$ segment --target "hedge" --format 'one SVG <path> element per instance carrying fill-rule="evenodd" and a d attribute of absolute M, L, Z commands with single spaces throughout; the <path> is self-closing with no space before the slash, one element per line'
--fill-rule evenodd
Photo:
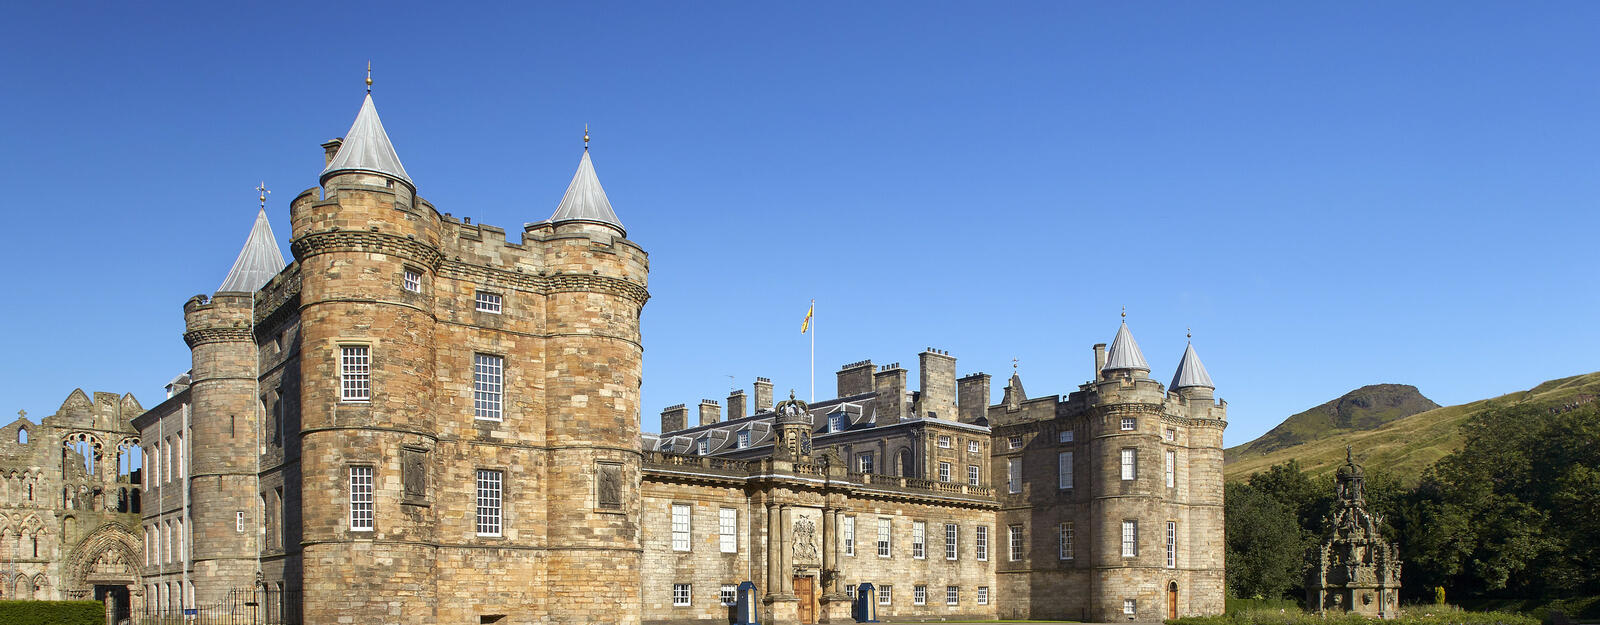
<path fill-rule="evenodd" d="M 7 625 L 102 625 L 106 619 L 105 607 L 102 603 L 94 601 L 56 601 L 2 600 L 0 604 L 0 623 Z"/>
<path fill-rule="evenodd" d="M 1375 620 L 1352 614 L 1330 615 L 1326 616 L 1308 613 L 1295 609 L 1273 610 L 1244 610 L 1217 616 L 1180 618 L 1166 621 L 1167 625 L 1540 625 L 1539 619 L 1527 615 L 1501 612 L 1470 612 L 1442 606 L 1414 606 L 1402 609 L 1398 618 L 1385 621 Z"/>

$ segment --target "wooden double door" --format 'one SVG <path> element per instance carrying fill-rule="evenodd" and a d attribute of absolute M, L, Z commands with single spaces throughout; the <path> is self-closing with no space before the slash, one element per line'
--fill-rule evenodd
<path fill-rule="evenodd" d="M 816 623 L 819 609 L 818 598 L 813 577 L 807 576 L 793 577 L 793 586 L 794 592 L 798 599 L 797 613 L 799 622 L 805 624 Z"/>

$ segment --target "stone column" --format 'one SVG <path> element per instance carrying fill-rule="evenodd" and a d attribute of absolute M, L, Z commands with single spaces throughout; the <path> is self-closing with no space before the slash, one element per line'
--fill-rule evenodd
<path fill-rule="evenodd" d="M 781 553 L 779 566 L 782 594 L 789 596 L 794 596 L 792 576 L 793 548 L 792 543 L 792 507 L 786 504 L 781 507 L 780 531 L 781 541 Z"/>
<path fill-rule="evenodd" d="M 822 575 L 827 575 L 827 571 L 836 564 L 835 544 L 836 509 L 831 507 L 825 507 L 821 516 L 823 547 L 820 551 Z M 824 584 L 821 590 L 823 594 L 828 594 L 832 591 L 831 577 L 829 582 Z"/>
<path fill-rule="evenodd" d="M 780 561 L 782 557 L 778 506 L 769 499 L 766 507 L 768 526 L 766 546 L 767 572 L 766 588 L 768 599 L 782 595 L 782 590 Z"/>

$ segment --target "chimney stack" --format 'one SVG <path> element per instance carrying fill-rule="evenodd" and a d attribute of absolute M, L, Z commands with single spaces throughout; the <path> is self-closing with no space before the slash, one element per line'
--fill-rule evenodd
<path fill-rule="evenodd" d="M 874 368 L 871 359 L 845 365 L 837 372 L 837 396 L 841 398 L 871 392 L 873 388 L 873 379 Z"/>
<path fill-rule="evenodd" d="M 1107 358 L 1106 350 L 1107 346 L 1105 343 L 1098 343 L 1093 346 L 1095 365 L 1094 374 L 1091 379 L 1095 380 L 1099 380 L 1101 376 L 1100 372 L 1104 368 Z"/>
<path fill-rule="evenodd" d="M 878 394 L 874 401 L 877 425 L 891 425 L 899 422 L 906 413 L 907 372 L 897 362 L 881 367 L 873 376 L 874 389 Z"/>
<path fill-rule="evenodd" d="M 331 164 L 338 152 L 343 142 L 342 138 L 335 138 L 321 145 L 325 152 L 325 161 L 324 166 L 325 168 Z"/>
<path fill-rule="evenodd" d="M 665 408 L 661 413 L 661 426 L 662 434 L 666 434 L 683 430 L 687 428 L 687 410 L 685 404 L 678 404 Z"/>
<path fill-rule="evenodd" d="M 747 396 L 743 390 L 732 390 L 727 398 L 728 418 L 730 421 L 743 418 L 747 416 L 746 409 L 746 400 Z"/>
<path fill-rule="evenodd" d="M 720 422 L 721 408 L 717 401 L 703 398 L 699 405 L 699 411 L 700 417 L 699 426 L 713 425 Z"/>
<path fill-rule="evenodd" d="M 771 379 L 763 377 L 757 377 L 754 386 L 754 408 L 755 414 L 760 414 L 766 412 L 770 412 L 774 407 L 772 391 L 773 387 Z"/>
<path fill-rule="evenodd" d="M 919 411 L 922 417 L 957 420 L 956 408 L 957 396 L 955 380 L 955 370 L 956 360 L 945 351 L 929 347 L 919 354 L 919 376 L 920 390 Z"/>
<path fill-rule="evenodd" d="M 958 406 L 959 420 L 964 423 L 974 423 L 979 419 L 985 417 L 991 396 L 990 386 L 992 378 L 987 374 L 979 372 L 961 378 L 957 381 L 958 395 Z"/>

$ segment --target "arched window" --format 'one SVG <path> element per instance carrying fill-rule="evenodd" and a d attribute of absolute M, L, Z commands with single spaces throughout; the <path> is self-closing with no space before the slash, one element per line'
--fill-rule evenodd
<path fill-rule="evenodd" d="M 38 540 L 37 532 L 36 530 L 30 538 L 31 544 L 32 557 L 36 558 L 39 557 Z"/>
<path fill-rule="evenodd" d="M 28 432 L 26 428 L 18 428 L 18 443 L 23 444 L 28 444 Z"/>
<path fill-rule="evenodd" d="M 912 456 L 910 450 L 906 449 L 901 449 L 897 455 L 897 465 L 899 469 L 901 477 L 917 477 L 916 474 Z"/>

